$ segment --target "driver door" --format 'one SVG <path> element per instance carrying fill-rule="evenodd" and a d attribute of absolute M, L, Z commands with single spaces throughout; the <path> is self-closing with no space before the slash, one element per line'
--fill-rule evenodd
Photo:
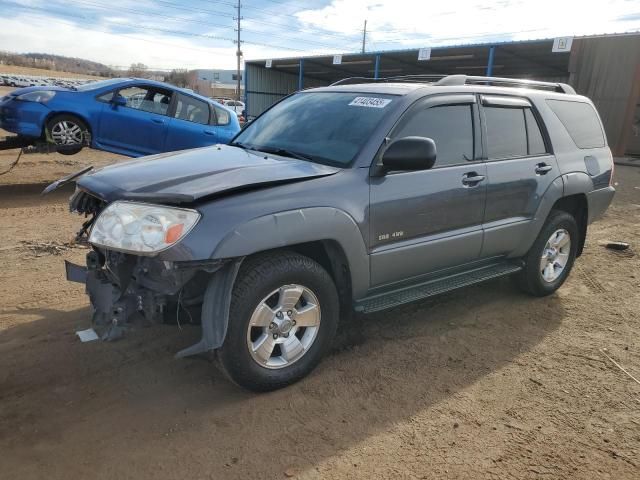
<path fill-rule="evenodd" d="M 437 152 L 436 161 L 432 169 L 420 171 L 398 171 L 371 178 L 370 191 L 370 266 L 372 287 L 388 285 L 408 279 L 418 280 L 420 276 L 450 267 L 462 265 L 479 259 L 483 236 L 482 224 L 485 205 L 487 177 L 486 165 L 482 160 L 480 126 L 476 95 L 460 94 L 429 97 L 416 103 L 401 119 L 391 134 L 391 141 L 408 136 L 428 137 L 435 141 Z"/>
<path fill-rule="evenodd" d="M 168 113 L 172 95 L 172 91 L 152 86 L 138 85 L 125 88 L 113 93 L 114 98 L 117 94 L 126 100 L 126 105 L 117 105 L 111 101 L 103 105 L 98 130 L 98 136 L 97 140 L 100 144 L 124 151 L 131 155 L 145 155 L 163 152 L 169 120 Z"/>

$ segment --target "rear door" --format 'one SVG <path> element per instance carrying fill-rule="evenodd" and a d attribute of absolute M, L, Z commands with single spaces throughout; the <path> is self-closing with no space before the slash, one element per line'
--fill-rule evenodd
<path fill-rule="evenodd" d="M 99 100 L 104 101 L 100 118 L 98 129 L 97 141 L 102 144 L 124 150 L 136 155 L 142 155 L 159 153 L 164 151 L 165 138 L 169 119 L 167 115 L 172 95 L 172 91 L 152 86 L 141 84 L 103 95 Z M 126 99 L 126 105 L 120 106 L 111 102 L 113 95 L 118 95 Z"/>
<path fill-rule="evenodd" d="M 390 172 L 383 176 L 371 178 L 370 195 L 370 247 L 371 283 L 374 287 L 393 283 L 478 260 L 482 243 L 482 223 L 486 191 L 486 164 L 482 160 L 478 112 L 475 95 L 471 94 L 432 96 L 419 102 L 408 111 L 391 134 L 391 140 L 411 136 L 431 137 L 436 143 L 437 157 L 434 168 L 424 171 Z"/>
<path fill-rule="evenodd" d="M 167 151 L 173 151 L 201 147 L 218 143 L 218 138 L 214 118 L 210 109 L 210 104 L 203 100 L 187 95 L 178 92 L 177 95 L 168 128 L 165 147 Z"/>
<path fill-rule="evenodd" d="M 543 128 L 538 114 L 530 102 L 523 97 L 481 95 L 482 117 L 488 176 L 486 206 L 484 218 L 484 228 L 485 232 L 482 254 L 484 258 L 509 254 L 517 250 L 520 245 L 525 242 L 529 224 L 533 219 L 543 195 L 559 173 L 555 157 L 551 153 L 548 138 Z"/>

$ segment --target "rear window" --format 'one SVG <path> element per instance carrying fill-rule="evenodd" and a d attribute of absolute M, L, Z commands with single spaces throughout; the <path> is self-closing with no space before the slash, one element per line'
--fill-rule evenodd
<path fill-rule="evenodd" d="M 523 157 L 527 156 L 527 137 L 525 119 L 522 108 L 518 108 L 484 107 L 484 111 L 486 123 L 488 159 L 495 159 L 519 157 Z"/>
<path fill-rule="evenodd" d="M 209 123 L 209 105 L 205 102 L 192 97 L 179 94 L 175 112 L 174 115 L 175 118 L 191 122 L 205 125 Z"/>
<path fill-rule="evenodd" d="M 547 100 L 548 105 L 560 120 L 578 148 L 585 149 L 603 147 L 605 143 L 604 135 L 595 110 L 590 104 L 582 102 L 555 100 Z"/>

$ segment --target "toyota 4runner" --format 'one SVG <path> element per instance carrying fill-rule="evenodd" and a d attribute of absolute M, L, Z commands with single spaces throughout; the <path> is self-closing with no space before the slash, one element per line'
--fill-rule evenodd
<path fill-rule="evenodd" d="M 417 77 L 380 81 L 353 79 L 289 95 L 262 114 L 235 137 L 231 144 L 158 155 L 68 177 L 54 185 L 76 180 L 77 188 L 69 203 L 71 210 L 89 217 L 78 234 L 91 245 L 86 267 L 66 263 L 67 279 L 84 283 L 92 305 L 92 322 L 106 341 L 118 338 L 133 320 L 201 322 L 202 340 L 176 354 L 181 357 L 215 350 L 223 370 L 239 385 L 261 392 L 285 386 L 309 374 L 332 344 L 341 313 L 378 311 L 493 278 L 511 274 L 524 291 L 536 296 L 549 295 L 562 285 L 584 246 L 588 225 L 606 210 L 614 194 L 612 183 L 613 161 L 599 117 L 591 101 L 564 84 L 457 75 L 430 82 Z"/>

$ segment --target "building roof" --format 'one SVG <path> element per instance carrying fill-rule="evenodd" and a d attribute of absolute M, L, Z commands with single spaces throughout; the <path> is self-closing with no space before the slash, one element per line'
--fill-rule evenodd
<path fill-rule="evenodd" d="M 566 80 L 568 73 L 569 52 L 552 52 L 554 38 L 454 45 L 433 47 L 429 59 L 425 61 L 418 60 L 420 48 L 359 53 L 346 53 L 341 55 L 341 63 L 337 65 L 333 63 L 334 55 L 323 55 L 305 56 L 271 59 L 271 70 L 298 75 L 300 60 L 304 62 L 303 73 L 304 77 L 330 83 L 340 78 L 356 76 L 373 77 L 377 69 L 378 77 L 387 77 L 397 75 L 427 74 L 442 75 L 461 73 L 484 75 L 489 62 L 490 48 L 495 46 L 492 75 L 499 76 L 559 80 Z M 640 35 L 638 32 L 622 34 L 598 35 L 574 37 L 574 41 L 583 38 L 594 38 L 603 36 Z M 247 66 L 265 67 L 266 60 L 247 60 Z"/>

